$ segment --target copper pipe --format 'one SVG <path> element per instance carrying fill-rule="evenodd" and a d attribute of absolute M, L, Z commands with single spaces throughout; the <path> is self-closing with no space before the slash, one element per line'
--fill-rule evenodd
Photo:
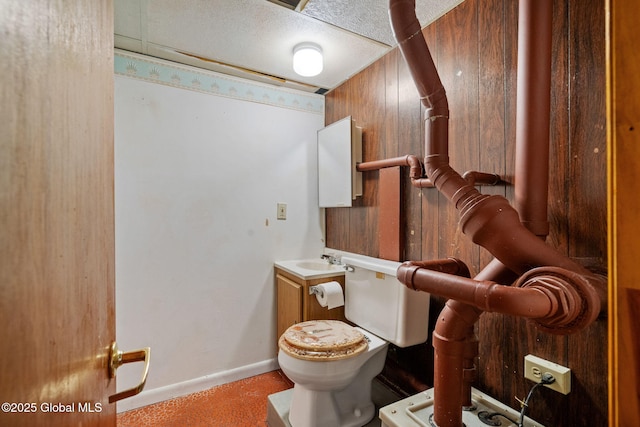
<path fill-rule="evenodd" d="M 474 242 L 484 247 L 510 269 L 521 274 L 531 268 L 544 265 L 553 265 L 588 274 L 587 270 L 563 256 L 547 245 L 534 242 L 535 235 L 520 225 L 519 215 L 504 197 L 483 195 L 448 165 L 448 105 L 445 92 L 432 59 L 415 13 L 415 0 L 390 0 L 390 19 L 398 44 L 416 84 L 423 103 L 428 107 L 427 113 L 425 139 L 425 171 L 432 182 L 461 212 L 461 222 L 464 233 L 469 235 Z M 484 227 L 492 223 L 494 227 L 490 230 Z M 520 11 L 526 14 L 528 9 L 524 8 Z M 517 234 L 520 240 L 514 238 L 512 234 Z M 541 57 L 546 52 L 540 52 Z"/>
<path fill-rule="evenodd" d="M 483 281 L 484 276 L 509 281 L 514 274 L 494 259 L 474 280 L 452 276 L 438 271 L 426 270 L 418 271 L 417 263 L 405 263 L 398 268 L 398 278 L 410 287 L 450 298 L 441 312 L 433 334 L 434 356 L 434 420 L 438 426 L 462 426 L 462 408 L 472 406 L 471 395 L 471 386 L 477 375 L 475 365 L 478 354 L 478 342 L 474 332 L 474 325 L 484 310 L 530 318 L 538 328 L 551 333 L 573 333 L 590 324 L 598 313 L 599 302 L 596 296 L 588 291 L 592 286 L 579 274 L 556 268 L 542 268 L 531 270 L 519 280 L 515 288 L 501 285 L 490 281 Z"/>
<path fill-rule="evenodd" d="M 464 179 L 472 185 L 495 185 L 500 184 L 501 180 L 500 175 L 481 172 L 473 171 L 467 171 L 462 175 Z"/>
<path fill-rule="evenodd" d="M 418 90 L 421 101 L 427 109 L 425 113 L 425 160 L 424 164 L 426 175 L 439 191 L 455 204 L 457 208 L 473 203 L 481 194 L 461 176 L 449 166 L 448 149 L 448 124 L 449 114 L 447 97 L 415 13 L 415 0 L 390 0 L 389 9 L 392 30 Z"/>
<path fill-rule="evenodd" d="M 410 166 L 410 178 L 419 178 L 423 176 L 423 170 L 421 162 L 416 156 L 410 155 L 399 157 L 359 163 L 356 168 L 359 172 L 378 170 L 380 169 L 398 166 Z"/>
<path fill-rule="evenodd" d="M 440 80 L 415 13 L 415 2 L 411 0 L 390 0 L 389 11 L 392 30 L 418 90 L 422 103 L 427 107 L 425 122 L 425 171 L 430 180 L 457 208 L 475 205 L 474 201 L 483 199 L 479 192 L 449 166 L 448 151 L 448 104 L 445 91 Z M 470 402 L 470 384 L 464 381 L 463 368 L 469 364 L 470 356 L 464 352 L 475 339 L 473 328 L 481 313 L 478 308 L 456 301 L 449 300 L 441 313 L 433 334 L 434 358 L 434 420 L 437 425 L 458 427 L 462 425 L 462 406 Z"/>
<path fill-rule="evenodd" d="M 440 314 L 432 338 L 434 349 L 434 420 L 436 425 L 444 427 L 451 426 L 458 427 L 462 425 L 462 408 L 471 405 L 471 379 L 464 376 L 464 367 L 473 366 L 478 353 L 477 339 L 474 332 L 474 326 L 482 313 L 480 309 L 456 300 L 449 299 Z"/>
<path fill-rule="evenodd" d="M 434 186 L 430 179 L 425 177 L 423 171 L 423 166 L 418 157 L 411 155 L 359 163 L 356 167 L 356 171 L 363 172 L 372 171 L 399 166 L 406 166 L 410 167 L 410 171 L 409 175 L 413 186 L 419 188 L 433 188 Z M 501 182 L 501 177 L 496 174 L 473 171 L 468 171 L 463 174 L 463 178 L 471 185 L 496 185 Z"/>
<path fill-rule="evenodd" d="M 406 156 L 360 163 L 356 167 L 356 169 L 361 172 L 371 171 L 398 166 L 410 166 L 410 175 L 412 186 L 419 188 L 430 188 L 434 187 L 430 180 L 424 176 L 422 163 L 420 161 L 415 155 L 406 155 Z"/>
<path fill-rule="evenodd" d="M 450 199 L 461 212 L 460 221 L 463 233 L 471 237 L 473 241 L 487 249 L 507 267 L 518 274 L 522 274 L 532 268 L 546 265 L 559 267 L 577 272 L 590 278 L 597 289 L 603 287 L 602 280 L 544 243 L 521 224 L 518 213 L 504 197 L 482 195 L 453 169 L 448 165 L 448 138 L 446 108 L 447 104 L 446 97 L 415 14 L 415 0 L 390 0 L 390 14 L 392 26 L 402 53 L 416 82 L 422 100 L 429 108 L 426 123 L 427 128 L 425 146 L 425 169 L 431 180 L 442 193 Z M 521 13 L 528 13 L 528 7 L 521 9 Z M 550 52 L 541 52 L 542 57 Z M 531 170 L 536 165 L 529 165 Z"/>
<path fill-rule="evenodd" d="M 532 268 L 551 265 L 578 272 L 590 276 L 591 274 L 588 270 L 558 252 L 533 234 L 521 224 L 518 213 L 503 196 L 485 196 L 476 205 L 466 207 L 460 216 L 460 223 L 463 233 L 471 238 L 473 242 L 485 248 L 510 269 L 521 275 Z"/>
<path fill-rule="evenodd" d="M 513 274 L 530 274 L 520 288 L 503 287 L 495 283 L 461 278 L 405 265 L 407 271 L 398 273 L 410 286 L 460 300 L 450 300 L 440 315 L 433 337 L 435 353 L 435 391 L 434 422 L 441 427 L 458 427 L 462 425 L 461 407 L 470 401 L 470 375 L 465 375 L 477 353 L 473 327 L 483 310 L 504 310 L 507 314 L 542 319 L 541 327 L 556 333 L 572 333 L 590 323 L 597 315 L 606 295 L 606 280 L 588 271 L 548 246 L 537 235 L 545 230 L 539 225 L 541 216 L 546 222 L 546 205 L 542 216 L 539 204 L 546 203 L 546 189 L 536 191 L 531 203 L 519 202 L 518 206 L 525 212 L 535 204 L 535 213 L 530 221 L 524 215 L 526 227 L 521 224 L 519 214 L 503 197 L 482 195 L 448 164 L 448 105 L 445 93 L 415 14 L 415 0 L 390 0 L 389 12 L 393 31 L 402 54 L 406 61 L 423 103 L 427 108 L 425 120 L 425 172 L 433 184 L 460 210 L 462 230 L 476 243 L 488 249 L 496 258 L 477 278 L 496 276 L 503 282 Z M 536 167 L 534 153 L 539 149 L 548 156 L 548 148 L 538 148 L 544 141 L 540 138 L 520 138 L 517 142 L 533 145 L 524 151 L 523 176 Z M 551 0 L 540 0 L 545 3 L 540 14 L 529 16 L 533 3 L 523 4 L 520 9 L 523 21 L 551 18 L 547 13 Z M 519 34 L 531 43 L 536 40 L 522 33 L 535 29 L 533 24 L 523 27 Z M 544 37 L 539 56 L 550 56 L 549 45 Z M 528 105 L 521 110 L 521 120 L 527 120 L 536 110 L 528 110 Z M 548 178 L 530 181 L 532 186 L 546 186 Z M 530 309 L 520 301 L 524 296 L 534 307 Z M 509 300 L 509 304 L 502 305 L 501 297 Z M 551 266 L 528 273 L 532 268 Z M 545 91 L 544 86 L 534 90 Z M 546 142 L 548 146 L 548 125 Z"/>
<path fill-rule="evenodd" d="M 599 313 L 600 302 L 596 294 L 590 293 L 590 284 L 583 276 L 574 272 L 555 267 L 543 267 L 531 270 L 521 277 L 514 287 L 504 286 L 494 282 L 467 278 L 421 267 L 411 263 L 403 263 L 397 270 L 398 279 L 411 289 L 427 292 L 471 305 L 483 311 L 499 313 L 536 320 L 538 324 L 553 333 L 570 333 L 591 323 Z"/>
<path fill-rule="evenodd" d="M 417 261 L 408 261 L 401 264 L 406 268 L 411 267 L 415 269 L 419 269 L 421 268 L 436 271 L 443 273 L 469 278 L 471 277 L 470 272 L 466 264 L 457 258 L 450 257 L 448 258 L 439 260 Z M 408 286 L 406 282 L 404 282 Z"/>
<path fill-rule="evenodd" d="M 441 337 L 450 337 L 461 341 L 466 348 L 462 362 L 464 370 L 475 366 L 479 353 L 478 342 L 473 326 L 477 321 L 482 312 L 476 307 L 457 301 L 449 300 L 441 314 L 443 319 L 456 315 L 453 322 L 440 322 L 436 324 L 435 332 Z M 485 266 L 482 271 L 475 276 L 475 280 L 484 281 L 489 281 L 506 285 L 510 285 L 517 279 L 517 275 L 495 258 Z M 472 383 L 476 380 L 476 376 L 467 376 L 463 375 L 461 389 L 460 403 L 463 408 L 471 405 L 471 391 Z M 465 330 L 465 335 L 459 336 L 457 324 L 461 324 Z M 452 407 L 443 406 L 441 402 L 439 412 L 446 413 Z M 446 375 L 440 375 L 441 381 L 446 381 Z M 439 367 L 438 371 L 443 372 Z"/>
<path fill-rule="evenodd" d="M 412 184 L 414 187 L 421 188 L 433 188 L 435 187 L 429 178 L 421 178 L 419 179 L 412 180 Z"/>
<path fill-rule="evenodd" d="M 520 275 L 534 268 L 548 266 L 557 267 L 580 274 L 590 285 L 587 292 L 591 295 L 597 295 L 598 305 L 593 309 L 599 311 L 606 306 L 606 297 L 607 281 L 605 277 L 591 272 L 546 244 L 521 224 L 517 213 L 504 198 L 491 196 L 480 201 L 477 206 L 470 207 L 466 212 L 461 213 L 460 223 L 463 233 L 471 237 L 472 241 L 488 250 L 502 263 L 512 271 Z"/>
<path fill-rule="evenodd" d="M 549 0 L 519 0 L 518 35 L 516 135 L 515 170 L 515 192 L 514 205 L 524 226 L 538 236 L 545 238 L 549 232 L 549 225 L 547 215 L 549 170 L 550 90 L 551 72 L 552 20 L 553 1 Z"/>
<path fill-rule="evenodd" d="M 518 277 L 518 275 L 508 268 L 496 258 L 493 258 L 475 277 L 476 280 L 489 280 L 507 286 L 511 285 Z"/>

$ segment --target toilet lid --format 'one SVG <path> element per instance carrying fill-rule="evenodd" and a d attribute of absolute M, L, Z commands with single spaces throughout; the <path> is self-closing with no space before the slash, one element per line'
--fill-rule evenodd
<path fill-rule="evenodd" d="M 318 360 L 322 359 L 331 360 L 341 359 L 354 356 L 367 349 L 368 343 L 363 333 L 353 327 L 341 321 L 333 320 L 314 320 L 296 324 L 288 328 L 279 339 L 279 347 L 285 352 L 295 358 L 311 360 Z"/>

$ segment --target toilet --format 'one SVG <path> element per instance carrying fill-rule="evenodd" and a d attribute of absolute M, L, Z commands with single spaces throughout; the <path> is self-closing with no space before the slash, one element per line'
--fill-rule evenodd
<path fill-rule="evenodd" d="M 403 348 L 426 341 L 428 333 L 429 294 L 411 290 L 397 280 L 396 271 L 401 263 L 353 254 L 344 253 L 340 261 L 345 267 L 345 316 L 353 325 L 335 320 L 315 320 L 299 323 L 288 328 L 279 339 L 278 361 L 281 369 L 294 384 L 289 413 L 289 422 L 292 427 L 358 427 L 367 424 L 375 415 L 375 407 L 371 398 L 371 382 L 383 369 L 389 342 Z"/>

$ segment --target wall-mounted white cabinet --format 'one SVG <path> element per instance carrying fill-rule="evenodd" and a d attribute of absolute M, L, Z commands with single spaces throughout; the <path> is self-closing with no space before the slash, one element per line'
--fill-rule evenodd
<path fill-rule="evenodd" d="M 362 173 L 357 171 L 357 164 L 362 162 L 362 128 L 357 126 L 350 115 L 318 131 L 318 163 L 319 207 L 351 207 L 353 200 L 362 195 Z"/>

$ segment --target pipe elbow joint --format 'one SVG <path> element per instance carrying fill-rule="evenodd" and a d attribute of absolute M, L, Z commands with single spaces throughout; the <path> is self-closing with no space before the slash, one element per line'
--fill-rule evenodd
<path fill-rule="evenodd" d="M 407 155 L 405 159 L 406 164 L 410 167 L 410 171 L 409 175 L 411 179 L 419 179 L 423 177 L 424 173 L 423 166 L 419 158 L 413 155 Z"/>
<path fill-rule="evenodd" d="M 581 274 L 558 267 L 540 267 L 527 271 L 516 283 L 516 287 L 536 289 L 548 297 L 550 308 L 548 314 L 540 318 L 530 320 L 535 323 L 537 328 L 546 332 L 558 335 L 568 335 L 579 331 L 590 325 L 600 313 L 602 302 L 597 290 L 588 278 Z"/>
<path fill-rule="evenodd" d="M 399 281 L 409 288 L 413 290 L 417 290 L 414 281 L 415 273 L 421 268 L 413 263 L 409 261 L 401 264 L 398 268 L 396 272 L 396 276 Z"/>

